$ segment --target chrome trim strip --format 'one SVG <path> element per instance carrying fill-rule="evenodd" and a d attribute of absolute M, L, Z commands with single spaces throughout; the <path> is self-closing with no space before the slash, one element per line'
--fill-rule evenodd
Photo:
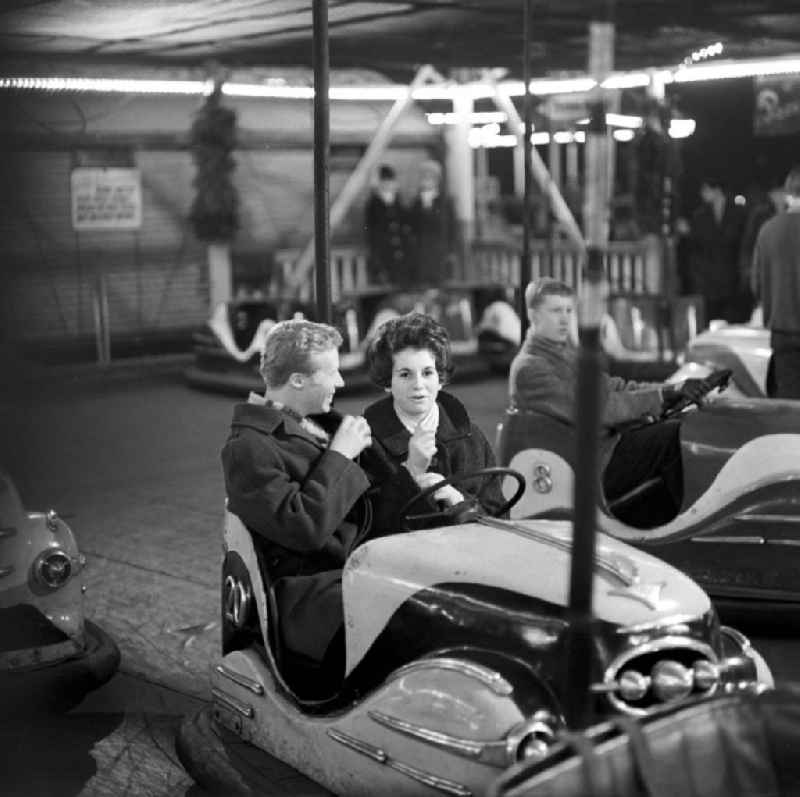
<path fill-rule="evenodd" d="M 697 543 L 709 543 L 732 544 L 760 545 L 766 542 L 765 538 L 760 536 L 710 536 L 706 537 L 692 537 L 690 542 Z"/>
<path fill-rule="evenodd" d="M 368 716 L 375 722 L 391 730 L 405 735 L 417 740 L 445 750 L 450 753 L 479 761 L 489 765 L 502 768 L 508 766 L 511 762 L 508 753 L 508 745 L 505 740 L 484 742 L 460 738 L 420 726 L 376 710 L 368 710 Z"/>
<path fill-rule="evenodd" d="M 425 771 L 391 758 L 384 750 L 340 731 L 335 729 L 328 729 L 327 733 L 330 738 L 354 751 L 366 756 L 376 762 L 387 766 L 422 784 L 441 792 L 456 797 L 472 797 L 472 791 L 459 783 L 437 776 Z"/>
<path fill-rule="evenodd" d="M 480 682 L 498 695 L 507 696 L 513 694 L 513 686 L 497 672 L 481 665 L 457 659 L 445 657 L 437 657 L 426 659 L 421 659 L 400 667 L 392 676 L 393 680 L 415 671 L 429 669 L 441 669 L 455 671 Z"/>
<path fill-rule="evenodd" d="M 327 733 L 333 740 L 355 751 L 365 755 L 378 763 L 386 764 L 389 758 L 385 751 L 381 749 L 335 729 L 328 729 Z"/>
<path fill-rule="evenodd" d="M 697 616 L 684 614 L 660 618 L 653 621 L 645 621 L 641 623 L 633 625 L 619 627 L 615 633 L 625 635 L 639 633 L 646 631 L 661 629 L 662 628 L 667 629 L 671 626 L 687 623 L 697 620 Z"/>
<path fill-rule="evenodd" d="M 468 788 L 451 780 L 440 777 L 416 768 L 398 761 L 390 760 L 387 764 L 394 769 L 422 784 L 454 797 L 472 797 L 472 791 Z"/>
<path fill-rule="evenodd" d="M 6 539 L 15 536 L 18 532 L 17 528 L 13 526 L 7 527 L 0 527 L 0 539 Z"/>
<path fill-rule="evenodd" d="M 212 688 L 212 698 L 230 710 L 239 714 L 251 720 L 254 715 L 254 711 L 252 707 L 234 697 L 229 695 L 218 688 Z"/>
<path fill-rule="evenodd" d="M 571 554 L 573 547 L 572 543 L 536 530 L 527 528 L 514 522 L 479 515 L 477 522 L 495 528 L 506 530 L 551 546 L 563 552 Z M 595 565 L 598 570 L 618 580 L 625 586 L 631 586 L 637 582 L 639 577 L 638 571 L 634 563 L 620 555 L 611 557 L 601 555 L 595 552 Z M 623 561 L 630 569 L 630 573 L 626 572 L 619 564 Z"/>
<path fill-rule="evenodd" d="M 14 571 L 14 567 L 12 564 L 7 566 L 0 566 L 0 578 L 2 578 L 12 574 Z"/>
<path fill-rule="evenodd" d="M 800 522 L 800 514 L 789 515 L 783 514 L 743 513 L 732 516 L 734 520 L 746 522 L 748 521 L 764 523 L 796 523 Z"/>
<path fill-rule="evenodd" d="M 260 683 L 241 674 L 229 668 L 222 664 L 216 665 L 216 672 L 240 686 L 249 690 L 255 694 L 260 696 L 264 694 L 264 688 Z"/>

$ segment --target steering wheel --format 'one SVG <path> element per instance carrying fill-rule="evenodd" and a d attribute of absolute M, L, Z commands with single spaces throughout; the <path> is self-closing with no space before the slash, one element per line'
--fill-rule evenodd
<path fill-rule="evenodd" d="M 676 417 L 688 407 L 694 403 L 699 406 L 703 398 L 716 389 L 723 390 L 727 387 L 732 375 L 732 369 L 722 369 L 713 372 L 708 376 L 702 380 L 703 386 L 703 392 L 700 399 L 693 399 L 686 396 L 682 396 L 670 407 L 661 414 L 660 420 L 668 420 Z"/>
<path fill-rule="evenodd" d="M 507 476 L 514 478 L 517 483 L 517 488 L 513 496 L 491 514 L 496 518 L 509 511 L 521 498 L 525 490 L 525 477 L 517 471 L 506 467 L 489 467 L 462 474 L 453 475 L 421 490 L 404 504 L 399 511 L 404 529 L 408 530 L 410 522 L 421 523 L 438 520 L 444 525 L 464 522 L 481 511 L 478 497 L 470 496 L 464 501 L 435 512 L 412 515 L 407 515 L 409 508 L 418 501 L 426 499 L 445 485 L 457 485 L 476 478 L 487 481 L 492 478 Z M 485 485 L 482 484 L 476 494 L 480 494 Z"/>

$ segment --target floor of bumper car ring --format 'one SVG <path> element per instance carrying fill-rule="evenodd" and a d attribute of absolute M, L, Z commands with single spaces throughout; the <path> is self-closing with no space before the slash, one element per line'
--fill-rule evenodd
<path fill-rule="evenodd" d="M 81 704 L 65 715 L 42 717 L 0 717 L 0 793 L 7 797 L 178 797 L 199 797 L 206 793 L 194 783 L 180 763 L 175 750 L 175 736 L 181 721 L 207 705 L 209 667 L 218 646 L 218 621 L 192 622 L 198 617 L 216 617 L 218 594 L 217 583 L 200 583 L 158 571 L 141 549 L 134 555 L 135 533 L 126 552 L 116 552 L 124 561 L 115 560 L 90 552 L 87 573 L 88 594 L 95 595 L 92 610 L 123 652 L 121 670 L 106 684 L 85 697 Z M 321 797 L 329 793 L 290 767 L 268 756 L 257 756 L 259 792 L 268 795 Z M 165 623 L 163 595 L 182 594 Z M 207 557 L 207 553 L 195 552 L 194 556 Z"/>

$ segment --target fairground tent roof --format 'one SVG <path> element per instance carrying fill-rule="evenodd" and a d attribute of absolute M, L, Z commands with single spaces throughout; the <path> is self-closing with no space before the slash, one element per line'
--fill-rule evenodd
<path fill-rule="evenodd" d="M 229 66 L 310 66 L 312 54 L 311 0 L 4 0 L 0 14 L 0 47 L 6 61 L 49 63 L 131 63 L 152 65 L 198 66 L 215 59 Z M 419 65 L 428 62 L 444 73 L 459 67 L 503 67 L 521 77 L 523 0 L 329 0 L 330 56 L 332 68 L 370 68 L 399 80 L 409 79 Z M 800 6 L 797 0 L 617 0 L 612 5 L 616 29 L 615 68 L 628 70 L 654 66 L 674 66 L 712 43 L 723 42 L 725 58 L 764 58 L 800 51 Z M 604 18 L 610 0 L 533 0 L 532 75 L 587 69 L 589 20 Z"/>

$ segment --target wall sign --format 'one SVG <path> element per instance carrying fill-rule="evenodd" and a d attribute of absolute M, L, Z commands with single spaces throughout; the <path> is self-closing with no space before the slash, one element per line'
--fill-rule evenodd
<path fill-rule="evenodd" d="M 73 230 L 128 230 L 140 228 L 142 219 L 142 201 L 140 173 L 138 169 L 129 168 L 78 167 L 71 171 L 71 208 Z"/>

